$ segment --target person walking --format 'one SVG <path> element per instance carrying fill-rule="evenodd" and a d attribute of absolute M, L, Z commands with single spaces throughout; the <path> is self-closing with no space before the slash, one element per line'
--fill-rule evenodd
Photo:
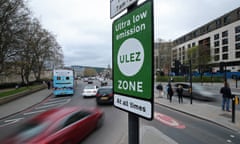
<path fill-rule="evenodd" d="M 159 97 L 162 98 L 164 94 L 163 89 L 163 87 L 161 83 L 156 86 L 158 87 L 156 87 L 159 92 Z"/>
<path fill-rule="evenodd" d="M 167 90 L 170 102 L 172 102 L 172 97 L 174 92 L 173 91 L 171 84 L 169 82 L 168 86 L 168 90 Z"/>
<path fill-rule="evenodd" d="M 176 91 L 177 91 L 179 104 L 182 103 L 183 103 L 183 89 L 182 85 L 178 85 L 178 87 Z"/>
<path fill-rule="evenodd" d="M 222 95 L 222 110 L 224 111 L 226 107 L 226 111 L 230 112 L 229 106 L 230 100 L 232 97 L 231 90 L 228 83 L 227 83 L 225 80 L 224 85 L 225 86 L 221 87 L 220 92 Z"/>
<path fill-rule="evenodd" d="M 51 84 L 50 79 L 47 83 L 48 89 L 52 88 L 51 87 Z"/>

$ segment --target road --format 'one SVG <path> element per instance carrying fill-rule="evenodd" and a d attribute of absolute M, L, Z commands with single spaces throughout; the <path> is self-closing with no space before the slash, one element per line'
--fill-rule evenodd
<path fill-rule="evenodd" d="M 156 105 L 155 108 L 155 118 L 153 121 L 149 121 L 143 120 L 142 125 L 146 126 L 151 127 L 158 130 L 161 134 L 168 137 L 177 143 L 192 144 L 194 143 L 199 144 L 208 144 L 212 143 L 213 144 L 217 143 L 221 144 L 228 143 L 236 144 L 239 143 L 240 138 L 240 134 L 222 127 L 220 127 L 212 123 L 199 119 L 197 119 L 191 116 L 168 109 L 158 105 Z"/>
<path fill-rule="evenodd" d="M 172 143 L 181 143 L 188 144 L 196 143 L 200 144 L 213 143 L 239 143 L 240 139 L 240 135 L 236 134 L 232 131 L 218 126 L 214 124 L 201 120 L 195 118 L 181 113 L 164 108 L 159 105 L 155 105 L 155 119 L 152 121 L 148 121 L 140 118 L 140 131 L 141 135 L 145 135 L 144 137 L 140 136 L 141 142 L 142 144 L 147 143 L 157 143 L 159 140 L 166 139 Z M 79 81 L 76 90 L 76 91 L 73 97 L 50 97 L 41 103 L 14 115 L 8 117 L 0 121 L 0 131 L 5 133 L 1 133 L 0 138 L 2 138 L 18 126 L 25 120 L 35 115 L 53 107 L 60 106 L 70 106 L 79 105 L 84 106 L 99 107 L 104 110 L 105 115 L 105 119 L 103 127 L 94 132 L 80 144 L 93 144 L 97 143 L 112 144 L 128 144 L 128 114 L 110 105 L 106 105 L 100 106 L 96 105 L 95 98 L 83 98 L 81 95 L 83 88 L 86 83 Z M 152 133 L 153 137 L 147 138 L 150 136 L 149 131 Z M 94 83 L 98 85 L 101 83 L 95 81 Z"/>

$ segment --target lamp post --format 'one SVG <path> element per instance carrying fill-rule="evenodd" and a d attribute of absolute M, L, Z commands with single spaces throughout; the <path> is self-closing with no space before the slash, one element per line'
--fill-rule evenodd
<path fill-rule="evenodd" d="M 227 82 L 227 74 L 226 76 L 227 71 L 226 67 L 226 63 L 224 61 L 224 81 Z"/>
<path fill-rule="evenodd" d="M 190 104 L 192 104 L 192 62 L 190 58 L 189 63 L 189 68 L 190 82 L 190 86 L 189 90 L 190 94 Z"/>

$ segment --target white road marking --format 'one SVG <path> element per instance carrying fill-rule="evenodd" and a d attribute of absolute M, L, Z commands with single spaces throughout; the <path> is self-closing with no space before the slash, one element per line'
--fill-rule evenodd
<path fill-rule="evenodd" d="M 55 103 L 43 106 L 36 107 L 35 109 L 41 109 L 55 106 L 61 106 L 66 104 L 70 102 L 71 100 L 72 99 L 68 99 L 64 102 L 59 103 Z"/>
<path fill-rule="evenodd" d="M 46 111 L 47 110 L 40 110 L 38 111 L 34 111 L 25 113 L 22 115 L 28 115 L 38 113 Z"/>
<path fill-rule="evenodd" d="M 57 103 L 61 103 L 67 101 L 65 99 L 63 100 L 58 100 L 50 102 L 47 102 L 43 104 L 45 105 Z"/>
<path fill-rule="evenodd" d="M 59 103 L 55 104 L 54 104 L 42 106 L 37 107 L 34 109 L 41 109 L 55 106 L 60 105 Z"/>
<path fill-rule="evenodd" d="M 2 127 L 16 123 L 22 120 L 23 119 L 25 118 L 15 118 L 17 119 L 12 119 L 6 120 L 3 122 L 7 124 L 0 125 L 0 127 Z"/>

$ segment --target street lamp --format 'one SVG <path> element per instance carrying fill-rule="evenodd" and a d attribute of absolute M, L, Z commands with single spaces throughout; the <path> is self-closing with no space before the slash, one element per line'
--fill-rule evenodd
<path fill-rule="evenodd" d="M 190 86 L 189 90 L 190 94 L 190 104 L 192 104 L 192 62 L 190 58 L 189 63 L 189 68 L 190 82 Z"/>

